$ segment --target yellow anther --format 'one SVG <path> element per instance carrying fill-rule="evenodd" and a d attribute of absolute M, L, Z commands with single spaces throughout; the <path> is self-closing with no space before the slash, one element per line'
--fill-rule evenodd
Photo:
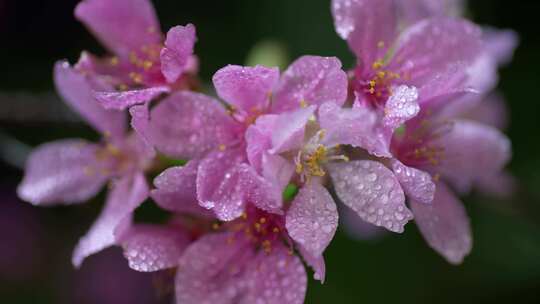
<path fill-rule="evenodd" d="M 225 151 L 226 149 L 226 145 L 222 144 L 221 143 L 218 147 L 219 150 L 221 151 Z"/>
<path fill-rule="evenodd" d="M 254 227 L 257 232 L 260 232 L 261 228 L 261 224 L 259 223 L 254 223 Z"/>
<path fill-rule="evenodd" d="M 259 222 L 262 224 L 266 223 L 266 218 L 262 217 L 263 218 L 260 218 Z"/>
<path fill-rule="evenodd" d="M 137 84 L 141 84 L 143 80 L 143 78 L 141 74 L 135 72 L 131 72 L 130 74 L 129 72 L 129 77 Z"/>
<path fill-rule="evenodd" d="M 146 70 L 148 70 L 152 68 L 153 64 L 153 62 L 148 60 L 145 60 L 143 63 L 143 68 Z"/>
<path fill-rule="evenodd" d="M 111 57 L 109 63 L 111 64 L 109 65 L 115 66 L 119 64 L 119 60 L 118 57 Z"/>
<path fill-rule="evenodd" d="M 119 84 L 117 88 L 119 89 L 117 90 L 124 91 L 125 91 L 129 89 L 129 87 L 125 84 Z"/>
<path fill-rule="evenodd" d="M 371 80 L 369 83 L 370 87 L 373 88 L 376 86 L 376 81 L 375 80 Z"/>
<path fill-rule="evenodd" d="M 295 170 L 297 174 L 301 174 L 303 171 L 303 165 L 300 163 L 296 163 L 296 167 Z"/>
<path fill-rule="evenodd" d="M 247 220 L 247 213 L 243 212 L 241 215 L 241 218 L 245 220 L 246 218 Z"/>
<path fill-rule="evenodd" d="M 275 233 L 279 233 L 280 231 L 280 229 L 276 227 L 274 227 L 272 231 Z"/>
<path fill-rule="evenodd" d="M 301 101 L 300 99 L 300 107 L 302 108 L 306 108 L 308 105 L 306 101 L 302 99 Z"/>
<path fill-rule="evenodd" d="M 377 76 L 382 79 L 385 78 L 386 74 L 387 73 L 383 71 L 379 71 L 378 73 L 377 71 Z"/>
<path fill-rule="evenodd" d="M 218 223 L 213 223 L 212 225 L 212 229 L 217 230 L 221 227 L 220 226 Z"/>
<path fill-rule="evenodd" d="M 121 155 L 121 151 L 115 146 L 111 144 L 107 144 L 106 147 L 106 151 L 112 155 L 114 157 L 120 156 Z"/>
<path fill-rule="evenodd" d="M 369 89 L 370 94 L 374 94 L 375 93 L 375 89 L 373 87 Z"/>
<path fill-rule="evenodd" d="M 380 60 L 380 59 L 376 61 L 372 64 L 372 68 L 375 70 L 382 68 L 384 64 L 383 60 Z"/>
<path fill-rule="evenodd" d="M 313 154 L 312 154 L 307 158 L 306 163 L 307 164 L 310 175 L 317 176 L 325 176 L 325 172 L 322 168 L 321 163 L 325 161 L 327 153 L 327 149 L 323 145 L 319 145 Z"/>

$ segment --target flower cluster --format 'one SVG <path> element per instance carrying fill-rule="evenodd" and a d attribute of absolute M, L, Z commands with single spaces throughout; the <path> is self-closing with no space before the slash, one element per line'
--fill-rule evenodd
<path fill-rule="evenodd" d="M 325 281 L 324 252 L 338 228 L 338 209 L 352 224 L 368 223 L 400 234 L 413 218 L 428 244 L 451 263 L 459 264 L 472 248 L 471 228 L 465 210 L 457 196 L 474 188 L 502 196 L 512 190 L 512 178 L 503 170 L 511 155 L 509 140 L 500 131 L 504 123 L 504 108 L 492 92 L 497 82 L 497 67 L 508 62 L 517 43 L 514 32 L 482 28 L 462 18 L 463 1 L 401 0 L 333 0 L 331 6 L 336 30 L 357 57 L 356 66 L 346 72 L 336 57 L 302 56 L 281 73 L 276 67 L 228 65 L 215 73 L 212 82 L 219 99 L 200 93 L 197 76 L 197 57 L 193 54 L 196 37 L 194 25 L 175 26 L 162 36 L 154 10 L 148 0 L 84 0 L 76 7 L 75 16 L 89 28 L 112 54 L 102 59 L 84 52 L 75 66 L 61 60 L 53 70 L 57 89 L 66 102 L 103 135 L 99 144 L 79 139 L 62 140 L 38 146 L 28 161 L 24 178 L 18 189 L 19 197 L 35 205 L 72 204 L 89 201 L 106 183 L 110 184 L 104 210 L 73 252 L 73 262 L 76 267 L 88 256 L 112 245 L 121 245 L 132 269 L 148 272 L 177 267 L 175 285 L 177 303 L 303 303 L 307 286 L 306 264 L 313 269 L 315 280 Z M 171 216 L 164 225 L 134 222 L 133 212 L 149 198 Z M 184 166 L 167 167 L 165 159 L 185 160 Z M 158 173 L 151 186 L 146 179 Z"/>

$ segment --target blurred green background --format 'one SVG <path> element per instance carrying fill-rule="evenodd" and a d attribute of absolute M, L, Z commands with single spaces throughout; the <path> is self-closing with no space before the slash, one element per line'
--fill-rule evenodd
<path fill-rule="evenodd" d="M 103 53 L 97 42 L 72 16 L 76 0 L 0 0 L 0 154 L 2 158 L 0 182 L 0 303 L 168 303 L 166 275 L 150 276 L 129 271 L 118 251 L 113 249 L 92 258 L 78 271 L 73 270 L 70 261 L 71 249 L 96 216 L 101 206 L 100 197 L 90 204 L 73 207 L 36 208 L 17 200 L 13 192 L 21 176 L 20 165 L 27 145 L 33 146 L 50 140 L 69 137 L 97 138 L 96 134 L 65 109 L 53 91 L 51 72 L 56 59 L 67 58 L 74 63 L 82 49 Z M 410 223 L 403 235 L 388 234 L 374 240 L 353 242 L 341 230 L 327 251 L 327 282 L 323 285 L 310 281 L 306 303 L 540 303 L 540 101 L 536 94 L 540 86 L 540 42 L 538 16 L 540 1 L 471 0 L 469 14 L 478 23 L 513 29 L 519 33 L 521 41 L 512 64 L 501 71 L 500 90 L 507 100 L 511 115 L 509 135 L 513 142 L 514 155 L 509 169 L 520 181 L 520 188 L 515 198 L 508 200 L 493 200 L 474 194 L 463 199 L 471 217 L 475 241 L 473 251 L 461 266 L 450 266 L 425 244 L 414 225 Z M 333 29 L 328 0 L 201 0 L 193 1 L 155 0 L 163 31 L 174 25 L 192 23 L 196 25 L 199 40 L 195 49 L 201 61 L 201 78 L 207 83 L 215 71 L 226 64 L 244 64 L 254 45 L 264 41 L 275 41 L 282 55 L 290 60 L 304 54 L 338 56 L 348 68 L 354 62 L 344 42 L 338 38 Z M 152 286 L 157 284 L 162 295 L 157 297 Z"/>

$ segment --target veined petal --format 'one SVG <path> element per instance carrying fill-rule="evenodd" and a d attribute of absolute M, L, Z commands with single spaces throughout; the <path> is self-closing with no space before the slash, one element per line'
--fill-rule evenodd
<path fill-rule="evenodd" d="M 443 18 L 433 18 L 421 21 L 410 27 L 401 34 L 396 46 L 396 52 L 392 59 L 389 69 L 401 75 L 408 80 L 409 84 L 419 86 L 440 72 L 446 69 L 449 64 L 460 62 L 470 63 L 481 53 L 482 47 L 482 33 L 480 28 L 469 22 L 461 19 Z"/>
<path fill-rule="evenodd" d="M 261 251 L 246 267 L 245 274 L 243 281 L 247 286 L 247 292 L 240 297 L 239 304 L 252 304 L 256 303 L 279 304 L 303 304 L 307 288 L 307 277 L 305 269 L 300 259 L 296 256 L 290 254 L 287 248 L 281 246 L 275 248 L 268 254 Z"/>
<path fill-rule="evenodd" d="M 273 97 L 272 108 L 273 112 L 280 112 L 297 109 L 302 106 L 311 105 L 317 106 L 325 102 L 332 102 L 341 106 L 345 101 L 347 97 L 348 78 L 346 74 L 342 69 L 341 61 L 334 57 L 303 56 L 291 64 L 283 74 L 278 86 Z"/>
<path fill-rule="evenodd" d="M 434 17 L 443 17 L 447 16 L 458 17 L 462 16 L 465 9 L 465 0 L 401 0 L 396 2 L 399 6 L 399 10 L 403 17 L 403 21 L 406 25 L 410 25 L 423 19 Z"/>
<path fill-rule="evenodd" d="M 99 146 L 80 139 L 72 139 L 48 143 L 38 147 L 32 152 L 26 164 L 25 175 L 17 190 L 19 197 L 24 200 L 36 205 L 49 205 L 62 203 L 67 204 L 84 202 L 96 194 L 102 187 L 110 175 L 104 173 L 96 156 Z"/>
<path fill-rule="evenodd" d="M 438 183 L 434 199 L 432 204 L 425 204 L 411 201 L 411 208 L 415 217 L 416 223 L 427 243 L 447 260 L 453 264 L 459 264 L 463 261 L 464 257 L 470 253 L 472 246 L 472 238 L 469 220 L 466 214 L 465 208 L 443 183 Z"/>
<path fill-rule="evenodd" d="M 388 128 L 391 133 L 397 128 L 410 119 L 416 116 L 420 112 L 420 107 L 417 101 L 418 99 L 418 92 L 415 87 L 400 86 L 394 89 L 393 93 L 385 104 L 383 122 L 386 128 Z"/>
<path fill-rule="evenodd" d="M 195 30 L 195 25 L 189 24 L 185 26 L 176 26 L 170 29 L 166 36 L 165 45 L 160 54 L 161 66 L 161 70 L 168 83 L 174 83 L 189 67 L 190 61 L 194 51 L 194 46 L 197 40 Z"/>
<path fill-rule="evenodd" d="M 434 146 L 438 146 L 442 148 L 444 152 L 437 164 L 430 168 L 434 173 L 438 173 L 445 178 L 460 191 L 468 191 L 474 182 L 483 176 L 493 174 L 500 171 L 509 160 L 511 156 L 511 145 L 509 140 L 506 136 L 496 129 L 492 127 L 471 121 L 461 120 L 456 120 L 449 131 L 432 143 Z"/>
<path fill-rule="evenodd" d="M 272 133 L 272 148 L 269 153 L 278 154 L 284 152 L 298 149 L 302 145 L 304 137 L 305 129 L 306 125 L 313 114 L 315 110 L 315 106 L 311 106 L 299 109 L 279 114 L 275 120 L 275 124 Z"/>
<path fill-rule="evenodd" d="M 175 282 L 176 302 L 184 304 L 209 304 L 214 303 L 233 304 L 238 303 L 234 300 L 239 296 L 237 285 L 243 274 L 243 263 L 249 262 L 252 258 L 252 254 L 243 241 L 239 239 L 235 239 L 233 234 L 227 233 L 221 233 L 219 234 L 207 234 L 196 241 L 187 248 L 179 261 L 179 266 Z"/>
<path fill-rule="evenodd" d="M 73 253 L 72 263 L 79 268 L 85 258 L 110 246 L 116 243 L 114 233 L 117 227 L 122 223 L 130 224 L 132 212 L 147 198 L 149 189 L 144 176 L 141 172 L 133 176 L 126 176 L 117 181 L 109 193 L 104 208 L 99 216 L 85 236 L 80 239 Z"/>
<path fill-rule="evenodd" d="M 246 67 L 234 65 L 229 65 L 216 72 L 213 78 L 213 82 L 216 89 L 217 93 L 223 100 L 246 113 L 256 114 L 266 109 L 268 105 L 269 99 L 273 89 L 279 80 L 279 68 L 270 68 L 262 66 L 250 67 Z"/>
<path fill-rule="evenodd" d="M 314 257 L 321 256 L 328 245 L 333 238 L 338 226 L 338 214 L 336 205 L 329 192 L 321 185 L 317 182 L 311 181 L 304 185 L 296 196 L 287 212 L 286 219 L 286 227 L 290 236 Z"/>
<path fill-rule="evenodd" d="M 342 108 L 332 103 L 324 103 L 319 110 L 319 121 L 321 128 L 326 131 L 323 140 L 324 145 L 332 147 L 340 144 L 349 145 L 365 149 L 371 154 L 380 157 L 392 157 L 389 149 L 390 139 L 384 131 L 379 127 L 379 117 L 376 112 L 364 107 Z"/>
<path fill-rule="evenodd" d="M 170 88 L 162 86 L 160 87 L 155 87 L 144 89 L 135 90 L 118 92 L 119 91 L 113 91 L 109 92 L 105 91 L 94 92 L 94 97 L 105 109 L 110 110 L 124 110 L 134 105 L 146 103 L 156 98 L 162 94 L 170 92 Z"/>
<path fill-rule="evenodd" d="M 294 166 L 292 162 L 286 159 L 279 155 L 269 154 L 271 153 L 264 153 L 262 160 L 262 175 L 272 186 L 279 194 L 281 196 L 284 189 L 290 182 L 294 172 Z"/>
<path fill-rule="evenodd" d="M 393 0 L 332 0 L 332 12 L 337 33 L 348 42 L 350 48 L 356 55 L 364 65 L 370 66 L 375 60 L 383 59 L 386 53 L 393 43 L 397 34 L 398 25 L 396 5 Z"/>
<path fill-rule="evenodd" d="M 423 203 L 431 203 L 435 193 L 435 185 L 432 180 L 431 175 L 426 172 L 410 167 L 406 166 L 399 161 L 395 159 L 391 162 L 392 169 L 406 194 L 411 199 Z"/>
<path fill-rule="evenodd" d="M 75 9 L 75 15 L 106 47 L 119 56 L 128 56 L 131 51 L 137 51 L 143 46 L 148 46 L 161 43 L 162 36 L 158 20 L 152 4 L 149 0 L 84 0 L 79 3 Z"/>
<path fill-rule="evenodd" d="M 190 242 L 190 238 L 188 233 L 176 227 L 170 227 L 154 225 L 147 225 L 139 224 L 131 227 L 120 236 L 118 237 L 116 242 L 120 244 L 124 250 L 124 255 L 128 261 L 131 269 L 142 272 L 153 272 L 177 266 L 179 260 L 183 252 Z"/>
<path fill-rule="evenodd" d="M 351 208 L 364 220 L 377 226 L 384 227 L 391 231 L 400 233 L 404 231 L 404 225 L 413 218 L 412 214 L 407 208 L 405 204 L 405 196 L 401 187 L 398 181 L 391 171 L 379 162 L 371 161 L 352 161 L 344 163 L 333 163 L 328 165 L 329 170 L 337 195 L 347 206 Z"/>
<path fill-rule="evenodd" d="M 239 125 L 228 115 L 223 107 L 215 99 L 202 94 L 184 91 L 180 91 L 173 94 L 163 100 L 150 111 L 150 119 L 145 132 L 150 142 L 161 152 L 169 156 L 181 158 L 191 158 L 200 157 L 209 151 L 228 144 L 239 138 Z"/>
<path fill-rule="evenodd" d="M 190 160 L 185 166 L 168 168 L 154 179 L 154 185 L 156 189 L 151 191 L 151 196 L 159 206 L 166 210 L 179 213 L 185 213 L 207 217 L 211 216 L 210 212 L 199 206 L 197 199 L 196 188 L 196 182 L 199 160 Z"/>
<path fill-rule="evenodd" d="M 97 101 L 94 96 L 94 91 L 99 90 L 108 91 L 113 89 L 109 86 L 99 82 L 97 79 L 93 79 L 91 75 L 86 75 L 75 70 L 71 67 L 67 61 L 60 61 L 55 64 L 54 71 L 54 82 L 59 93 L 71 108 L 72 108 L 91 124 L 95 129 L 106 135 L 110 135 L 113 137 L 119 137 L 123 135 L 126 127 L 126 119 L 125 114 L 117 111 L 110 111 L 103 108 Z"/>
<path fill-rule="evenodd" d="M 255 123 L 248 127 L 245 134 L 246 148 L 246 152 L 249 162 L 258 172 L 262 172 L 262 158 L 265 153 L 272 148 L 272 135 L 275 128 L 278 115 L 271 114 L 269 115 L 263 115 L 258 118 Z"/>
<path fill-rule="evenodd" d="M 246 195 L 245 191 L 240 183 L 241 176 L 239 171 L 238 165 L 245 160 L 240 149 L 229 149 L 224 151 L 216 151 L 211 153 L 200 162 L 197 175 L 197 195 L 199 203 L 202 207 L 213 210 L 219 219 L 226 221 L 233 220 L 238 217 L 244 212 Z"/>

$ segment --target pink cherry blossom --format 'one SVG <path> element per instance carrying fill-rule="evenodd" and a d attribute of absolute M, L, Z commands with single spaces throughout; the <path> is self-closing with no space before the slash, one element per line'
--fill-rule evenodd
<path fill-rule="evenodd" d="M 163 100 L 149 112 L 146 104 L 132 108 L 133 119 L 132 124 L 137 131 L 161 152 L 174 157 L 193 159 L 198 162 L 197 183 L 197 196 L 201 206 L 214 211 L 219 219 L 229 221 L 239 217 L 243 213 L 247 201 L 266 211 L 274 213 L 282 213 L 282 192 L 288 181 L 286 173 L 275 180 L 268 180 L 262 175 L 275 173 L 261 171 L 260 163 L 252 166 L 250 161 L 258 151 L 263 151 L 264 147 L 246 146 L 246 139 L 256 135 L 244 132 L 263 114 L 278 113 L 305 106 L 307 110 L 324 102 L 332 102 L 340 105 L 344 103 L 347 95 L 347 76 L 341 69 L 341 63 L 335 58 L 304 56 L 293 63 L 280 77 L 278 69 L 260 66 L 254 67 L 228 66 L 218 71 L 213 78 L 218 95 L 227 103 L 228 108 L 223 107 L 218 101 L 206 95 L 190 92 L 177 92 Z M 285 149 L 297 144 L 296 139 L 289 136 L 289 132 L 302 132 L 304 122 L 311 114 L 304 111 L 299 117 L 292 117 L 297 129 L 282 129 L 285 133 L 280 133 L 277 127 L 273 133 L 274 140 L 278 143 L 278 149 Z M 265 160 L 279 162 L 278 158 Z M 270 128 L 262 132 L 271 132 Z"/>
<path fill-rule="evenodd" d="M 65 67 L 82 76 L 89 83 L 102 83 L 98 86 L 92 86 L 94 98 L 106 108 L 111 109 L 124 109 L 133 105 L 147 102 L 165 93 L 193 86 L 192 81 L 189 75 L 195 73 L 197 69 L 197 60 L 193 55 L 193 51 L 196 40 L 195 27 L 191 24 L 171 28 L 164 39 L 160 29 L 159 21 L 149 0 L 119 0 L 115 1 L 99 0 L 84 0 L 79 3 L 75 10 L 75 15 L 103 44 L 113 55 L 106 58 L 98 58 L 84 51 L 78 63 L 72 68 Z M 70 89 L 59 88 L 61 91 Z"/>
<path fill-rule="evenodd" d="M 128 132 L 125 127 L 126 122 L 125 113 L 103 109 L 93 98 L 92 93 L 93 87 L 91 82 L 86 81 L 85 76 L 76 72 L 65 63 L 58 63 L 55 67 L 55 81 L 61 93 L 70 106 L 75 110 L 104 136 L 101 143 L 91 143 L 83 139 L 66 139 L 44 144 L 35 149 L 27 161 L 24 178 L 18 188 L 18 195 L 22 199 L 39 206 L 48 206 L 56 204 L 66 204 L 83 203 L 98 193 L 109 180 L 111 186 L 104 209 L 89 231 L 79 242 L 73 256 L 73 263 L 78 267 L 84 258 L 114 244 L 114 230 L 122 220 L 129 219 L 132 211 L 146 199 L 149 190 L 143 172 L 151 165 L 154 155 L 153 151 L 148 150 L 139 137 L 135 134 Z"/>

